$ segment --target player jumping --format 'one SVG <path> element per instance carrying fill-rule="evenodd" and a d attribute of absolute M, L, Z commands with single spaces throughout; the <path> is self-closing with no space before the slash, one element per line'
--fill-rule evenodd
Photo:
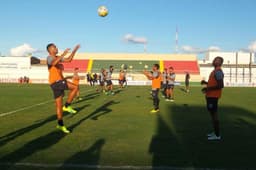
<path fill-rule="evenodd" d="M 78 87 L 72 83 L 66 81 L 63 76 L 62 71 L 62 62 L 70 62 L 72 61 L 75 54 L 80 47 L 80 45 L 75 46 L 75 47 L 69 56 L 70 57 L 64 58 L 67 54 L 68 54 L 70 49 L 66 49 L 63 53 L 62 55 L 58 56 L 58 49 L 55 44 L 52 43 L 47 45 L 47 50 L 49 54 L 47 58 L 47 62 L 49 74 L 49 83 L 53 92 L 54 97 L 56 105 L 56 110 L 58 122 L 57 128 L 65 133 L 70 133 L 70 131 L 64 126 L 63 119 L 63 111 L 66 111 L 73 114 L 77 112 L 77 111 L 73 109 L 70 105 L 73 99 L 77 93 Z M 63 102 L 64 90 L 70 90 L 70 92 L 68 96 L 68 98 L 64 106 L 62 107 Z"/>
<path fill-rule="evenodd" d="M 210 74 L 208 82 L 207 82 L 204 80 L 201 81 L 202 86 L 203 85 L 207 85 L 207 87 L 203 88 L 202 91 L 206 96 L 207 108 L 211 115 L 213 127 L 214 127 L 214 132 L 209 134 L 208 135 L 208 140 L 219 140 L 221 139 L 220 132 L 218 114 L 218 101 L 221 96 L 222 92 L 222 90 L 224 87 L 223 78 L 224 80 L 224 74 L 221 68 L 222 65 L 224 61 L 225 60 L 221 57 L 216 57 L 213 61 L 212 65 L 214 66 L 214 70 Z"/>

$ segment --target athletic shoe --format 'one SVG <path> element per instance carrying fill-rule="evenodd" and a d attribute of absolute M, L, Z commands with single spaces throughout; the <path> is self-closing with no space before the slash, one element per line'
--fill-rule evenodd
<path fill-rule="evenodd" d="M 115 95 L 115 92 L 112 92 L 111 95 Z"/>
<path fill-rule="evenodd" d="M 83 98 L 79 97 L 78 100 L 79 101 L 83 100 Z"/>
<path fill-rule="evenodd" d="M 174 102 L 174 99 L 170 99 L 171 102 Z"/>
<path fill-rule="evenodd" d="M 63 106 L 63 111 L 68 112 L 74 114 L 75 114 L 78 112 L 75 110 L 70 106 L 67 107 Z"/>
<path fill-rule="evenodd" d="M 71 132 L 64 126 L 57 125 L 56 128 L 60 130 L 64 133 L 69 134 Z"/>
<path fill-rule="evenodd" d="M 152 114 L 157 113 L 161 110 L 157 109 L 154 109 L 149 112 Z"/>
<path fill-rule="evenodd" d="M 170 99 L 165 99 L 165 101 L 170 102 L 172 100 Z"/>
<path fill-rule="evenodd" d="M 162 95 L 162 98 L 166 98 L 166 96 L 164 95 Z"/>
<path fill-rule="evenodd" d="M 215 133 L 213 132 L 208 134 L 207 133 L 207 137 L 210 137 L 215 135 Z"/>
<path fill-rule="evenodd" d="M 216 136 L 215 134 L 209 137 L 208 138 L 209 141 L 215 141 L 213 140 L 217 141 L 215 140 L 221 140 L 221 136 Z"/>

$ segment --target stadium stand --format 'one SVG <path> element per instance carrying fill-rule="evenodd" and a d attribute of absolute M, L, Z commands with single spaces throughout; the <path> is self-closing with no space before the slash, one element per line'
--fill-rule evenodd
<path fill-rule="evenodd" d="M 105 69 L 109 68 L 110 65 L 114 66 L 115 70 L 120 70 L 122 66 L 126 67 L 127 65 L 127 70 L 133 71 L 131 72 L 140 72 L 144 70 L 146 64 L 148 67 L 148 69 L 151 69 L 151 66 L 155 63 L 159 63 L 159 61 L 144 61 L 126 60 L 94 60 L 93 63 L 92 68 L 92 72 L 98 72 L 102 69 L 100 68 L 105 68 Z"/>
<path fill-rule="evenodd" d="M 76 60 L 78 59 L 76 59 L 69 63 L 63 63 L 64 68 L 64 72 L 65 71 L 69 72 L 74 70 L 74 68 L 77 68 L 75 67 L 79 68 L 80 71 L 86 71 L 88 70 L 89 62 L 91 60 L 81 59 Z"/>
<path fill-rule="evenodd" d="M 167 68 L 171 66 L 172 66 L 177 74 L 184 74 L 184 72 L 189 72 L 191 74 L 200 74 L 199 64 L 198 66 L 197 60 L 193 61 L 164 61 L 164 67 Z"/>

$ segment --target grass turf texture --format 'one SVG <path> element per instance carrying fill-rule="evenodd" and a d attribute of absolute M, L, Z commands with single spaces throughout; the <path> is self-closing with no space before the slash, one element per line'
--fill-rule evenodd
<path fill-rule="evenodd" d="M 66 135 L 55 129 L 56 123 L 55 109 L 49 85 L 26 85 L 0 84 L 1 99 L 1 114 L 24 107 L 47 101 L 48 103 L 30 108 L 4 117 L 0 117 L 0 169 L 76 169 L 75 167 L 68 168 L 64 165 L 103 165 L 120 166 L 128 165 L 139 166 L 148 166 L 157 167 L 161 166 L 229 169 L 238 168 L 256 168 L 255 156 L 256 150 L 256 116 L 255 99 L 256 91 L 252 88 L 225 88 L 220 104 L 220 112 L 221 132 L 223 140 L 219 142 L 208 142 L 205 135 L 211 131 L 210 119 L 205 107 L 204 97 L 200 92 L 200 87 L 193 87 L 188 95 L 178 87 L 175 88 L 175 103 L 165 102 L 162 98 L 160 106 L 161 110 L 159 114 L 152 115 L 148 113 L 152 108 L 152 102 L 149 91 L 151 87 L 129 87 L 112 96 L 96 93 L 95 88 L 81 86 L 83 101 L 72 105 L 80 111 L 75 115 L 65 114 L 64 121 L 67 127 L 72 130 L 72 134 Z M 50 164 L 64 164 L 63 168 L 37 168 L 22 166 L 3 166 L 5 162 L 14 163 L 18 162 Z M 95 167 L 91 169 L 99 169 Z"/>

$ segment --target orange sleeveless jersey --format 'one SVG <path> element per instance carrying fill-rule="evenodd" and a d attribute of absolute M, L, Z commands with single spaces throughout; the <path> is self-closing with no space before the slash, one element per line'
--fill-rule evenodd
<path fill-rule="evenodd" d="M 217 71 L 222 69 L 219 67 L 217 68 L 210 73 L 212 74 L 210 74 L 207 87 L 212 87 L 217 86 L 217 81 L 215 77 L 216 70 Z M 215 90 L 207 91 L 206 93 L 206 97 L 220 98 L 222 93 L 222 89 L 217 89 Z"/>
<path fill-rule="evenodd" d="M 160 89 L 161 87 L 161 82 L 162 78 L 160 77 L 162 77 L 160 72 L 157 73 L 159 74 L 157 78 L 153 78 L 152 83 L 152 88 L 155 89 Z"/>
<path fill-rule="evenodd" d="M 73 78 L 73 79 L 72 83 L 78 86 L 79 84 L 80 79 L 78 78 Z"/>
<path fill-rule="evenodd" d="M 57 64 L 56 66 L 48 66 L 49 76 L 49 84 L 52 84 L 56 82 L 64 79 L 63 77 L 61 68 L 59 66 L 61 65 Z"/>
<path fill-rule="evenodd" d="M 119 80 L 124 80 L 124 74 L 122 73 L 120 74 L 119 75 Z"/>

